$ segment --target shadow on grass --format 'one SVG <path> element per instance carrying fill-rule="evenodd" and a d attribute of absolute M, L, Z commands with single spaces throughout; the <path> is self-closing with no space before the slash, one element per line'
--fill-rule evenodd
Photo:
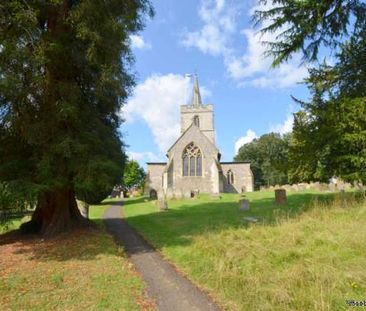
<path fill-rule="evenodd" d="M 177 200 L 172 200 L 168 202 L 170 209 L 164 212 L 160 212 L 157 206 L 153 207 L 154 202 L 144 197 L 128 199 L 123 202 L 124 210 L 139 208 L 144 208 L 144 203 L 150 206 L 146 214 L 127 217 L 127 222 L 133 227 L 148 241 L 154 241 L 154 246 L 160 248 L 167 246 L 180 246 L 189 245 L 195 236 L 205 233 L 214 233 L 231 228 L 248 228 L 252 225 L 277 226 L 278 220 L 296 217 L 304 213 L 308 210 L 311 201 L 316 200 L 326 203 L 331 201 L 335 198 L 335 193 L 290 193 L 288 197 L 288 203 L 284 205 L 275 205 L 273 197 L 255 198 L 250 201 L 250 211 L 239 212 L 237 200 L 239 196 L 224 197 L 222 200 L 201 198 L 197 199 Z M 51 240 L 44 240 L 38 236 L 25 236 L 16 231 L 0 235 L 0 248 L 17 244 L 16 253 L 28 254 L 30 260 L 38 260 L 43 261 L 47 260 L 64 261 L 73 259 L 82 260 L 92 260 L 99 255 L 108 254 L 116 254 L 116 248 L 111 239 L 101 227 L 97 228 L 77 229 L 59 236 Z M 123 201 L 114 199 L 104 201 L 102 205 L 121 205 Z M 248 216 L 258 218 L 257 224 L 251 224 L 243 219 Z M 119 223 L 123 220 L 117 217 L 108 218 L 110 222 Z M 94 219 L 98 224 L 103 222 L 102 212 L 99 217 Z M 345 193 L 343 198 L 353 197 L 353 193 Z M 138 252 L 139 247 L 135 247 Z"/>
<path fill-rule="evenodd" d="M 22 234 L 19 229 L 9 231 L 0 235 L 0 253 L 4 250 L 10 250 L 13 255 L 24 255 L 28 256 L 29 260 L 46 261 L 88 260 L 93 260 L 100 255 L 117 254 L 118 250 L 113 240 L 107 233 L 104 228 L 103 214 L 108 207 L 114 205 L 122 205 L 121 199 L 106 199 L 101 204 L 90 206 L 90 214 L 93 219 L 90 220 L 98 226 L 92 226 L 85 228 L 77 228 L 71 230 L 51 239 L 43 239 L 42 236 L 35 234 Z M 120 221 L 120 218 L 116 218 L 115 221 Z M 142 203 L 142 199 L 137 201 Z"/>
<path fill-rule="evenodd" d="M 190 244 L 195 236 L 205 233 L 216 233 L 227 229 L 248 228 L 253 225 L 272 226 L 277 226 L 283 220 L 294 218 L 306 212 L 310 207 L 312 201 L 316 200 L 325 204 L 333 201 L 335 197 L 335 193 L 290 193 L 288 197 L 288 203 L 283 205 L 278 205 L 274 203 L 274 198 L 270 197 L 258 198 L 250 201 L 250 210 L 243 212 L 239 211 L 237 200 L 240 196 L 233 196 L 229 199 L 215 200 L 207 200 L 195 199 L 179 201 L 172 200 L 168 202 L 170 209 L 164 212 L 158 211 L 158 206 L 152 211 L 150 203 L 150 209 L 147 213 L 128 217 L 127 222 L 139 231 L 147 241 L 154 241 L 154 246 L 161 248 L 165 246 L 182 246 Z M 125 211 L 138 207 L 138 205 L 147 200 L 145 198 L 127 200 L 124 204 Z M 246 217 L 253 217 L 258 220 L 256 224 L 250 223 L 244 219 Z M 353 194 L 343 194 L 345 199 L 353 197 Z"/>

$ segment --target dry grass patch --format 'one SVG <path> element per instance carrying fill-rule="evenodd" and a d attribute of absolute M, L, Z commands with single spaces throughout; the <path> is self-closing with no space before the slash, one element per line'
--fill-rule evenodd
<path fill-rule="evenodd" d="M 35 237 L 24 238 L 15 233 L 0 236 L 0 302 L 1 310 L 139 310 L 145 310 L 153 308 L 145 298 L 143 284 L 125 257 L 122 251 L 118 249 L 109 235 L 98 229 L 89 229 L 70 232 L 52 240 L 45 240 Z"/>

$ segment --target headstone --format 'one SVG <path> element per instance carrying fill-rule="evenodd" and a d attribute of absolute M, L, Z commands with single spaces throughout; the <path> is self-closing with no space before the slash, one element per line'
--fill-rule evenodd
<path fill-rule="evenodd" d="M 283 204 L 287 203 L 287 201 L 286 190 L 284 189 L 276 189 L 275 192 L 275 202 L 278 204 Z"/>
<path fill-rule="evenodd" d="M 81 214 L 83 217 L 88 219 L 89 217 L 89 204 L 87 204 L 87 203 L 83 201 L 77 200 L 77 205 Z"/>
<path fill-rule="evenodd" d="M 245 211 L 249 210 L 249 200 L 245 199 L 241 199 L 240 201 L 239 199 L 239 210 L 241 211 Z"/>
<path fill-rule="evenodd" d="M 155 189 L 151 189 L 149 193 L 149 195 L 150 199 L 155 200 L 157 199 L 158 195 L 157 196 L 157 191 Z"/>
<path fill-rule="evenodd" d="M 253 222 L 254 223 L 258 221 L 258 219 L 254 217 L 244 217 L 243 219 L 249 222 Z"/>
<path fill-rule="evenodd" d="M 167 201 L 163 198 L 160 198 L 158 201 L 158 205 L 160 210 L 163 211 L 169 210 L 168 209 Z"/>
<path fill-rule="evenodd" d="M 191 190 L 190 193 L 190 197 L 193 198 L 197 198 L 199 195 L 199 190 L 197 189 L 193 190 Z"/>

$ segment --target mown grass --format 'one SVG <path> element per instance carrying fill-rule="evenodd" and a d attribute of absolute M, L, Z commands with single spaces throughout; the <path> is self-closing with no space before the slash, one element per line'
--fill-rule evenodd
<path fill-rule="evenodd" d="M 222 305 L 229 310 L 347 310 L 346 299 L 364 300 L 366 296 L 366 204 L 356 201 L 353 194 L 342 194 L 334 198 L 334 194 L 306 193 L 289 193 L 287 206 L 279 206 L 273 203 L 273 193 L 256 192 L 246 195 L 251 202 L 251 211 L 240 212 L 237 205 L 238 195 L 223 195 L 221 200 L 214 200 L 206 196 L 196 199 L 169 201 L 170 211 L 160 213 L 154 203 L 143 198 L 129 200 L 125 202 L 124 213 L 128 218 L 128 222 L 136 228 L 170 260 L 199 286 L 207 290 Z M 244 220 L 245 215 L 258 218 L 258 223 L 252 224 Z"/>
<path fill-rule="evenodd" d="M 76 230 L 51 240 L 43 240 L 39 238 L 23 238 L 17 235 L 12 238 L 2 239 L 0 235 L 0 310 L 129 310 L 146 310 L 152 308 L 144 295 L 144 286 L 140 278 L 134 271 L 122 250 L 117 247 L 111 236 L 106 233 L 103 227 L 92 229 Z M 108 204 L 91 207 L 91 218 L 100 223 L 101 216 Z"/>

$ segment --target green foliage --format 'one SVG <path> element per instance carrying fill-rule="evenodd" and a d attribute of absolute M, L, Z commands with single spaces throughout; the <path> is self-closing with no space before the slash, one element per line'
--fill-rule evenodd
<path fill-rule="evenodd" d="M 299 1 L 287 0 L 260 0 L 258 8 L 255 13 L 254 19 L 257 24 L 263 23 L 262 33 L 277 33 L 276 42 L 267 42 L 268 49 L 268 53 L 274 57 L 273 65 L 276 66 L 283 62 L 288 60 L 295 52 L 302 52 L 304 60 L 316 60 L 322 46 L 333 48 L 337 48 L 345 37 L 349 36 L 357 38 L 366 25 L 366 5 L 364 1 L 360 0 L 328 0 L 324 1 L 312 0 L 303 0 Z"/>
<path fill-rule="evenodd" d="M 332 194 L 304 192 L 300 193 L 288 193 L 288 204 L 281 206 L 274 204 L 274 192 L 258 192 L 246 193 L 247 198 L 250 202 L 250 211 L 240 212 L 237 203 L 238 195 L 230 194 L 223 194 L 221 200 L 213 200 L 203 194 L 195 200 L 188 199 L 168 201 L 170 211 L 162 214 L 154 203 L 143 198 L 126 200 L 123 209 L 128 222 L 132 225 L 172 262 L 201 288 L 207 290 L 227 310 L 275 310 L 279 311 L 310 310 L 344 310 L 346 307 L 343 294 L 347 293 L 356 300 L 364 299 L 366 272 L 364 268 L 366 261 L 366 251 L 365 247 L 366 229 L 364 222 L 366 215 L 366 203 L 352 193 Z M 257 223 L 248 223 L 243 218 L 249 216 L 259 219 Z"/>
<path fill-rule="evenodd" d="M 25 212 L 30 210 L 35 207 L 36 199 L 36 193 L 32 187 L 21 187 L 21 185 L 16 184 L 11 184 L 0 182 L 0 224 L 6 223 L 13 219 L 20 218 L 24 215 Z"/>
<path fill-rule="evenodd" d="M 280 134 L 273 133 L 262 135 L 259 139 L 255 139 L 254 141 L 244 145 L 240 148 L 238 153 L 233 160 L 238 161 L 248 161 L 251 163 L 251 167 L 254 177 L 255 186 L 258 188 L 262 185 L 268 185 L 283 184 L 287 183 L 288 150 L 290 135 L 286 135 L 282 138 Z"/>
<path fill-rule="evenodd" d="M 342 46 L 341 52 L 337 56 L 337 61 L 333 68 L 324 64 L 317 69 L 310 70 L 310 76 L 307 82 L 312 95 L 311 101 L 307 103 L 301 102 L 303 109 L 296 116 L 293 131 L 293 142 L 290 148 L 290 163 L 289 176 L 291 181 L 324 180 L 332 176 L 337 176 L 349 182 L 358 181 L 366 183 L 366 91 L 364 87 L 366 80 L 366 64 L 362 62 L 366 57 L 366 30 L 357 39 L 353 38 Z"/>
<path fill-rule="evenodd" d="M 94 195 L 99 191 L 98 197 L 104 196 L 120 180 L 125 160 L 124 149 L 118 129 L 121 123 L 119 112 L 134 84 L 130 68 L 133 58 L 129 45 L 129 36 L 142 28 L 146 14 L 153 14 L 148 0 L 141 0 L 31 1 L 10 0 L 1 2 L 0 7 L 0 147 L 0 181 L 31 185 L 40 192 L 49 191 L 62 187 L 75 188 L 78 196 L 86 201 L 95 202 Z"/>
<path fill-rule="evenodd" d="M 134 187 L 139 188 L 143 187 L 146 175 L 143 169 L 138 163 L 138 162 L 133 160 L 129 160 L 126 164 L 124 172 L 122 184 L 125 188 L 130 189 Z"/>

